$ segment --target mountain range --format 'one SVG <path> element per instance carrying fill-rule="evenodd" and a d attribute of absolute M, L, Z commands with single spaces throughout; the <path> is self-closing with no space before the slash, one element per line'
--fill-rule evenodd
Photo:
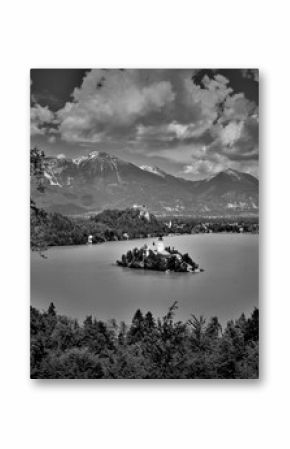
<path fill-rule="evenodd" d="M 51 212 L 60 212 L 67 215 L 88 214 L 97 213 L 104 209 L 113 208 L 121 209 L 131 207 L 135 204 L 146 205 L 151 212 L 157 215 L 193 215 L 210 216 L 247 215 L 258 214 L 259 186 L 258 179 L 249 174 L 230 169 L 221 172 L 210 178 L 197 181 L 192 181 L 170 175 L 156 167 L 144 166 L 138 166 L 103 152 L 93 151 L 87 155 L 74 159 L 63 157 L 44 157 L 41 179 L 44 191 L 40 192 L 37 188 L 39 177 L 31 176 L 31 195 L 38 205 L 45 208 Z"/>

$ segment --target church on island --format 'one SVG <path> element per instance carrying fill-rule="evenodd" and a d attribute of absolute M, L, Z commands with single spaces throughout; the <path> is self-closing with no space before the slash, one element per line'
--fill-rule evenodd
<path fill-rule="evenodd" d="M 158 254 L 161 255 L 165 257 L 170 257 L 172 253 L 170 252 L 172 248 L 165 248 L 164 242 L 162 237 L 159 237 L 155 243 L 155 241 L 150 245 L 145 244 L 142 248 L 143 249 L 144 249 L 145 256 L 149 256 L 151 250 L 154 254 Z M 181 260 L 181 256 L 178 254 L 176 254 L 177 259 Z M 174 251 L 174 247 L 173 246 L 172 251 Z"/>
<path fill-rule="evenodd" d="M 144 244 L 140 249 L 135 248 L 122 255 L 121 260 L 117 260 L 117 265 L 130 268 L 139 269 L 143 269 L 167 272 L 173 271 L 178 272 L 185 272 L 196 273 L 202 271 L 199 267 L 199 265 L 195 263 L 187 253 L 183 255 L 173 247 L 165 247 L 164 242 L 162 237 L 159 237 L 157 241 L 153 241 L 151 245 Z"/>

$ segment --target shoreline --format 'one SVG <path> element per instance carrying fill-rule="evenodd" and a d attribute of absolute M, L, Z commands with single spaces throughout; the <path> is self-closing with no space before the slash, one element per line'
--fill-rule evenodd
<path fill-rule="evenodd" d="M 87 243 L 83 244 L 61 245 L 54 245 L 48 246 L 46 250 L 42 251 L 32 250 L 29 252 L 34 253 L 38 253 L 40 252 L 45 254 L 45 252 L 52 248 L 58 248 L 81 247 L 93 247 L 108 244 L 110 243 L 129 242 L 148 240 L 152 239 L 153 240 L 159 237 L 138 237 L 138 238 L 118 240 L 109 240 L 102 242 L 95 243 L 89 244 Z M 168 238 L 188 236 L 194 236 L 215 235 L 227 235 L 231 236 L 233 235 L 248 236 L 250 235 L 255 236 L 259 236 L 259 232 L 246 232 L 242 233 L 232 232 L 218 232 L 214 233 L 198 233 L 190 234 L 192 233 L 173 234 L 163 235 L 162 238 Z"/>

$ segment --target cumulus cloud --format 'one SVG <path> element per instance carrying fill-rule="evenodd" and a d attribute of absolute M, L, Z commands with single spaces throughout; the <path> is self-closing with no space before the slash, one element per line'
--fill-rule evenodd
<path fill-rule="evenodd" d="M 253 159 L 257 157 L 258 151 L 258 116 L 257 105 L 247 99 L 243 93 L 234 93 L 229 84 L 229 80 L 223 76 L 216 74 L 212 80 L 206 74 L 198 85 L 188 77 L 184 79 L 184 89 L 180 94 L 184 99 L 184 108 L 194 110 L 195 121 L 187 123 L 180 123 L 175 120 L 170 123 L 145 127 L 141 125 L 137 127 L 137 139 L 143 142 L 149 141 L 154 144 L 155 148 L 160 148 L 160 157 L 166 155 L 170 158 L 169 148 L 180 152 L 182 143 L 192 144 L 192 153 L 196 152 L 197 145 L 208 147 L 208 155 L 212 153 L 221 154 L 227 159 Z M 197 165 L 205 167 L 205 163 Z"/>
<path fill-rule="evenodd" d="M 212 80 L 206 74 L 203 79 L 201 85 L 197 85 L 190 79 L 185 79 L 185 87 L 187 95 L 186 100 L 189 107 L 194 105 L 199 106 L 201 114 L 200 118 L 206 121 L 209 125 L 219 118 L 219 113 L 220 115 L 222 105 L 229 95 L 233 92 L 232 88 L 228 86 L 229 80 L 222 75 L 216 74 Z"/>
<path fill-rule="evenodd" d="M 30 113 L 31 125 L 31 136 L 39 134 L 41 135 L 45 134 L 47 129 L 47 125 L 53 122 L 54 118 L 54 114 L 53 114 L 46 105 L 45 107 L 38 105 L 40 104 L 35 104 L 31 109 Z"/>
<path fill-rule="evenodd" d="M 171 103 L 172 103 L 175 97 L 171 84 L 167 81 L 154 82 L 146 85 L 139 76 L 138 71 L 134 70 L 124 71 L 110 70 L 112 71 L 96 70 L 91 70 L 84 79 L 81 87 L 75 90 L 73 94 L 73 101 L 66 104 L 64 108 L 57 113 L 58 117 L 61 123 L 59 129 L 62 138 L 67 141 L 90 141 L 97 142 L 101 140 L 114 129 L 125 128 L 134 124 L 136 120 L 146 116 L 147 114 L 160 111 Z"/>
<path fill-rule="evenodd" d="M 242 130 L 244 125 L 242 121 L 238 122 L 232 121 L 234 122 L 229 122 L 226 126 L 222 128 L 220 133 L 220 137 L 222 144 L 232 147 L 237 140 L 241 137 Z"/>
<path fill-rule="evenodd" d="M 209 152 L 222 154 L 230 160 L 258 160 L 258 141 L 259 135 L 258 131 L 259 123 L 257 115 L 255 114 L 242 120 L 238 121 L 229 121 L 225 126 L 220 125 L 218 130 L 216 133 L 216 139 L 208 146 Z"/>
<path fill-rule="evenodd" d="M 244 120 L 251 115 L 257 113 L 257 105 L 246 98 L 243 93 L 240 93 L 227 97 L 225 102 L 224 107 L 223 113 L 221 117 L 221 121 L 224 122 L 231 120 Z"/>
<path fill-rule="evenodd" d="M 197 179 L 217 172 L 227 168 L 234 168 L 253 173 L 257 171 L 258 147 L 258 108 L 257 104 L 235 88 L 228 77 L 215 70 L 163 70 L 90 70 L 84 77 L 80 86 L 73 91 L 70 100 L 60 109 L 54 113 L 47 108 L 34 103 L 31 113 L 31 134 L 47 134 L 52 145 L 57 135 L 67 144 L 94 145 L 99 149 L 116 148 L 120 147 L 145 158 L 153 158 L 175 164 L 179 173 Z M 257 71 L 243 69 L 238 76 L 246 83 L 255 84 L 258 76 Z"/>

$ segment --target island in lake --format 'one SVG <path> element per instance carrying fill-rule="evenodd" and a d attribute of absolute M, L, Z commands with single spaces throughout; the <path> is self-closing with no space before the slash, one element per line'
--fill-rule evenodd
<path fill-rule="evenodd" d="M 150 245 L 145 244 L 140 249 L 135 248 L 122 255 L 121 260 L 116 260 L 119 266 L 137 269 L 143 269 L 167 272 L 173 271 L 176 272 L 182 272 L 197 273 L 205 270 L 199 268 L 199 265 L 192 260 L 188 253 L 182 254 L 173 247 L 164 247 L 163 237 L 159 237 L 158 240 Z"/>

